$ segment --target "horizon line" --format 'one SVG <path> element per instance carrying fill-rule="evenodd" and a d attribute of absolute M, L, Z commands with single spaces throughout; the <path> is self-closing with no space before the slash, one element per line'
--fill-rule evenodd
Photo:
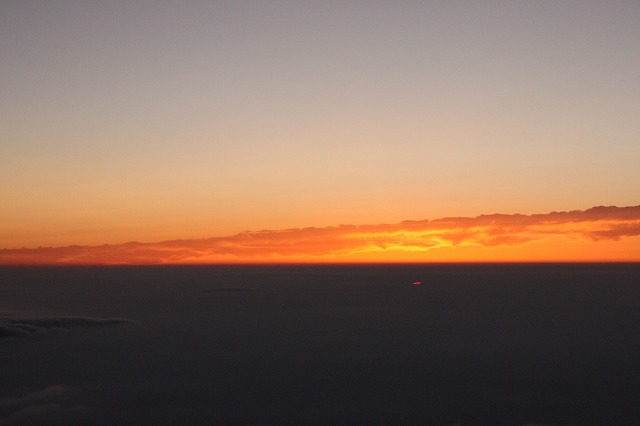
<path fill-rule="evenodd" d="M 155 242 L 130 241 L 116 244 L 55 246 L 31 248 L 0 248 L 0 265 L 68 264 L 105 265 L 127 264 L 142 265 L 175 264 L 195 265 L 208 264 L 329 264 L 362 263 L 370 264 L 443 263 L 513 263 L 640 262 L 640 245 L 635 241 L 640 235 L 640 205 L 623 207 L 598 206 L 587 209 L 533 214 L 484 214 L 473 217 L 445 217 L 436 219 L 410 220 L 389 224 L 341 225 L 240 232 L 229 236 L 166 240 Z M 607 244 L 615 246 L 603 251 Z M 627 246 L 630 239 L 635 243 Z"/>

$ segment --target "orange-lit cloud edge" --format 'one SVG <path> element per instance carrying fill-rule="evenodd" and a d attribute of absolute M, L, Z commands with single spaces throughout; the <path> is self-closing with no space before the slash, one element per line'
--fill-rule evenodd
<path fill-rule="evenodd" d="M 39 265 L 196 264 L 271 263 L 470 262 L 640 262 L 640 206 L 623 207 L 601 206 L 582 211 L 556 212 L 529 215 L 515 214 L 495 214 L 472 217 L 451 217 L 432 220 L 410 220 L 395 224 L 361 225 L 345 225 L 278 230 L 249 231 L 230 236 L 188 240 L 176 240 L 151 243 L 132 242 L 114 245 L 5 249 L 0 250 L 0 265 Z"/>

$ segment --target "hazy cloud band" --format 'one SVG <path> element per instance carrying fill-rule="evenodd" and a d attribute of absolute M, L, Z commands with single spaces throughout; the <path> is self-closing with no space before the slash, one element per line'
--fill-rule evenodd
<path fill-rule="evenodd" d="M 133 242 L 116 245 L 56 247 L 28 249 L 0 249 L 0 264 L 152 264 L 175 263 L 216 263 L 272 259 L 293 260 L 297 257 L 348 256 L 354 254 L 381 251 L 427 251 L 437 248 L 470 245 L 484 247 L 511 246 L 555 236 L 584 239 L 593 241 L 616 240 L 640 235 L 640 206 L 623 207 L 601 206 L 582 211 L 556 212 L 529 215 L 515 214 L 495 214 L 472 217 L 454 217 L 431 220 L 410 220 L 395 224 L 361 225 L 343 225 L 321 228 L 305 228 L 244 232 L 231 236 L 192 240 L 179 240 L 150 243 Z"/>
<path fill-rule="evenodd" d="M 0 317 L 0 338 L 13 337 L 21 337 L 48 330 L 49 329 L 65 329 L 81 327 L 111 326 L 129 323 L 127 319 L 115 318 L 71 317 L 21 317 L 11 316 L 9 317 Z"/>

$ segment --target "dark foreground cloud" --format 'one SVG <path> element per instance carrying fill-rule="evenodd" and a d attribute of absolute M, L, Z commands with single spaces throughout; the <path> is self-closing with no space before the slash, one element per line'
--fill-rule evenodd
<path fill-rule="evenodd" d="M 152 264 L 175 263 L 219 263 L 241 261 L 315 259 L 356 256 L 373 252 L 424 251 L 446 247 L 469 246 L 489 247 L 518 245 L 555 236 L 598 242 L 605 240 L 614 241 L 640 235 L 640 206 L 625 207 L 601 206 L 582 211 L 556 212 L 529 215 L 515 214 L 495 214 L 472 217 L 452 217 L 433 220 L 410 220 L 395 224 L 359 225 L 343 225 L 320 228 L 302 228 L 245 232 L 231 236 L 192 240 L 178 240 L 153 243 L 129 243 L 117 245 L 56 247 L 50 248 L 0 250 L 0 264 Z"/>
<path fill-rule="evenodd" d="M 70 317 L 6 317 L 0 317 L 0 338 L 18 337 L 22 337 L 52 329 L 67 329 L 81 327 L 95 327 L 119 325 L 129 323 L 129 320 L 117 318 Z"/>
<path fill-rule="evenodd" d="M 84 406 L 75 405 L 71 402 L 74 390 L 70 387 L 59 385 L 53 385 L 46 388 L 10 398 L 0 398 L 0 425 L 6 426 L 19 425 L 67 425 L 84 424 L 90 417 L 90 410 Z"/>

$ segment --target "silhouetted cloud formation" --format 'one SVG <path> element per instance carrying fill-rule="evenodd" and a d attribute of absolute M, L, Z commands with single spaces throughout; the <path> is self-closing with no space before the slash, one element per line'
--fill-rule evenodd
<path fill-rule="evenodd" d="M 472 217 L 452 217 L 433 220 L 409 220 L 396 224 L 360 225 L 343 225 L 320 228 L 305 228 L 244 232 L 232 236 L 193 240 L 179 240 L 150 243 L 132 242 L 118 245 L 76 246 L 49 248 L 0 250 L 0 264 L 148 264 L 171 263 L 200 263 L 277 258 L 284 260 L 295 257 L 343 256 L 376 251 L 426 251 L 436 248 L 469 245 L 488 247 L 517 245 L 555 235 L 594 241 L 615 240 L 640 235 L 640 206 L 625 207 L 601 206 L 582 211 L 556 212 L 529 215 L 515 214 L 495 214 Z"/>
<path fill-rule="evenodd" d="M 131 321 L 125 319 L 115 318 L 70 317 L 37 317 L 33 318 L 23 317 L 0 317 L 0 338 L 15 337 L 21 337 L 44 331 L 50 329 L 66 329 L 80 327 L 86 327 L 107 326 L 125 324 Z"/>

